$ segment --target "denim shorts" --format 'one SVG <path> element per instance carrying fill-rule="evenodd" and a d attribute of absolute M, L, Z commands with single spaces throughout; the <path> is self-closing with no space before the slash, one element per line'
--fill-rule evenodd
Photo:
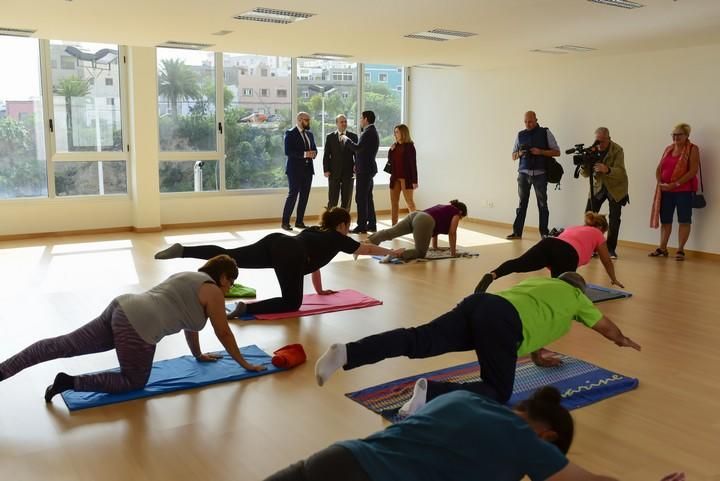
<path fill-rule="evenodd" d="M 661 192 L 660 216 L 661 224 L 672 224 L 675 210 L 677 209 L 677 213 L 678 223 L 683 224 L 692 224 L 692 200 L 693 192 Z"/>

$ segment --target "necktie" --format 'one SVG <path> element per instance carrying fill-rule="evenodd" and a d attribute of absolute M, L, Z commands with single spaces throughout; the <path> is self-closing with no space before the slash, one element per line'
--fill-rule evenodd
<path fill-rule="evenodd" d="M 308 151 L 310 150 L 310 144 L 305 132 L 305 130 L 302 130 L 301 133 L 305 146 L 305 150 Z"/>

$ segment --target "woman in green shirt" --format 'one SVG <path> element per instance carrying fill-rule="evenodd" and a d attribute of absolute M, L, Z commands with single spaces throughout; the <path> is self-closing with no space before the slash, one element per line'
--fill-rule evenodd
<path fill-rule="evenodd" d="M 468 390 L 503 403 L 510 399 L 513 388 L 517 357 L 531 354 L 535 363 L 542 366 L 553 365 L 553 360 L 545 359 L 540 350 L 546 345 L 564 336 L 575 320 L 593 329 L 619 346 L 640 350 L 640 346 L 625 336 L 613 322 L 602 314 L 584 293 L 585 281 L 579 274 L 567 272 L 556 279 L 540 278 L 528 279 L 507 290 L 492 294 L 476 293 L 465 298 L 455 308 L 432 321 L 419 327 L 395 329 L 346 344 L 333 344 L 318 361 L 315 368 L 317 382 L 321 387 L 339 367 L 347 370 L 374 363 L 391 357 L 428 358 L 451 352 L 475 350 L 481 370 L 481 381 L 469 383 L 438 382 L 421 379 L 416 383 L 413 397 L 401 410 L 401 414 L 409 415 L 424 405 L 427 401 L 445 393 L 457 390 Z"/>

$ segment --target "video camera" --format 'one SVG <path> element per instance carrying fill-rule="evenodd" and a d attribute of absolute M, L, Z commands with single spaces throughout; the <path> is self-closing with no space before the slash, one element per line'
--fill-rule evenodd
<path fill-rule="evenodd" d="M 582 144 L 575 144 L 574 147 L 565 151 L 567 155 L 573 154 L 573 163 L 576 167 L 574 174 L 574 178 L 579 178 L 579 172 L 581 168 L 592 174 L 593 170 L 593 166 L 599 159 L 598 153 L 594 148 L 597 144 L 597 142 L 587 148 Z"/>

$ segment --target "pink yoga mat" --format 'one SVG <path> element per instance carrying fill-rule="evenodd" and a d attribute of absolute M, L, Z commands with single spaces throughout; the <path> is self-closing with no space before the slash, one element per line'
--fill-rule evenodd
<path fill-rule="evenodd" d="M 298 311 L 282 313 L 258 314 L 254 316 L 256 319 L 267 320 L 273 320 L 305 316 L 317 314 L 364 308 L 373 306 L 382 305 L 382 301 L 376 299 L 351 289 L 346 289 L 330 295 L 306 294 L 303 297 L 303 302 L 301 307 Z"/>

